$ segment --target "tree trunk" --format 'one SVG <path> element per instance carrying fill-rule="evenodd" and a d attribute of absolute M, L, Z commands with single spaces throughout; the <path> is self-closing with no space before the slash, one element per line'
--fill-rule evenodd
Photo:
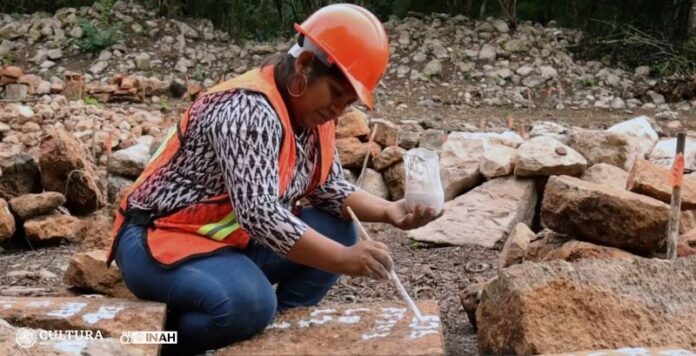
<path fill-rule="evenodd" d="M 500 5 L 502 14 L 506 19 L 510 26 L 511 30 L 515 30 L 517 25 L 516 10 L 516 4 L 517 0 L 498 0 Z"/>
<path fill-rule="evenodd" d="M 690 10 L 689 23 L 688 28 L 689 26 L 689 35 L 692 36 L 696 36 L 696 1 L 692 1 L 691 9 Z"/>
<path fill-rule="evenodd" d="M 694 6 L 696 3 L 692 0 L 683 0 L 677 4 L 673 20 L 675 24 L 674 29 L 672 34 L 673 39 L 680 40 L 685 40 L 692 31 L 693 20 L 691 16 L 694 10 Z"/>

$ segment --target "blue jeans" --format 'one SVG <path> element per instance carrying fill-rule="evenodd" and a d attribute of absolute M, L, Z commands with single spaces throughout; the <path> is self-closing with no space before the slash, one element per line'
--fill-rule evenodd
<path fill-rule="evenodd" d="M 277 255 L 267 248 L 253 242 L 244 250 L 224 249 L 212 255 L 189 260 L 171 268 L 162 267 L 148 253 L 144 244 L 145 227 L 128 223 L 121 232 L 115 258 L 128 288 L 138 298 L 166 303 L 168 307 L 166 329 L 178 331 L 178 344 L 162 347 L 163 354 L 192 354 L 226 346 L 234 342 L 248 338 L 265 329 L 272 321 L 277 311 L 293 307 L 315 305 L 323 298 L 338 278 L 338 275 L 295 263 L 282 256 Z M 357 238 L 354 223 L 336 217 L 318 209 L 304 208 L 301 212 L 301 220 L 320 233 L 346 246 L 355 245 Z"/>

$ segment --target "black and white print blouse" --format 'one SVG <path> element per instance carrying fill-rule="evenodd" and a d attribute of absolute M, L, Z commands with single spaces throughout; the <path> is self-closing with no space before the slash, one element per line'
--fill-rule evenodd
<path fill-rule="evenodd" d="M 283 136 L 283 128 L 275 110 L 263 94 L 245 91 L 218 93 L 206 96 L 194 103 L 190 111 L 189 124 L 181 150 L 169 163 L 157 171 L 130 196 L 127 207 L 158 211 L 168 211 L 225 193 L 229 194 L 238 221 L 252 238 L 284 256 L 309 227 L 290 211 L 293 202 L 301 197 L 309 187 L 314 163 L 318 156 L 318 138 L 312 129 L 295 132 L 297 156 L 295 174 L 283 196 L 279 196 L 279 176 L 277 161 Z M 328 180 L 307 197 L 313 206 L 339 216 L 344 199 L 351 193 L 357 191 L 357 187 L 345 180 L 340 161 L 336 152 Z"/>

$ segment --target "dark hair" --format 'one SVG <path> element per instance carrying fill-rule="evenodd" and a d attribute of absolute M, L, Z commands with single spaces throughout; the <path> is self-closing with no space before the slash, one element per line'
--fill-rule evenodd
<path fill-rule="evenodd" d="M 292 79 L 295 74 L 295 59 L 290 53 L 278 53 L 269 56 L 263 60 L 260 67 L 264 67 L 270 65 L 274 65 L 274 75 L 278 87 L 284 96 L 288 84 Z M 308 85 L 318 78 L 324 76 L 329 75 L 341 80 L 346 80 L 346 77 L 337 65 L 329 67 L 319 60 L 315 58 L 312 62 L 309 69 L 307 77 Z M 302 45 L 304 41 L 304 36 L 300 35 L 297 42 Z"/>

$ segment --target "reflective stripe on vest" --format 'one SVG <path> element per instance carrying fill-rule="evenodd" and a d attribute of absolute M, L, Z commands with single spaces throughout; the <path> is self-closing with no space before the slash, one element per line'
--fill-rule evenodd
<path fill-rule="evenodd" d="M 222 240 L 228 235 L 240 227 L 239 223 L 237 222 L 235 213 L 233 211 L 218 222 L 207 224 L 201 227 L 198 231 L 199 234 L 209 237 L 218 241 Z"/>

